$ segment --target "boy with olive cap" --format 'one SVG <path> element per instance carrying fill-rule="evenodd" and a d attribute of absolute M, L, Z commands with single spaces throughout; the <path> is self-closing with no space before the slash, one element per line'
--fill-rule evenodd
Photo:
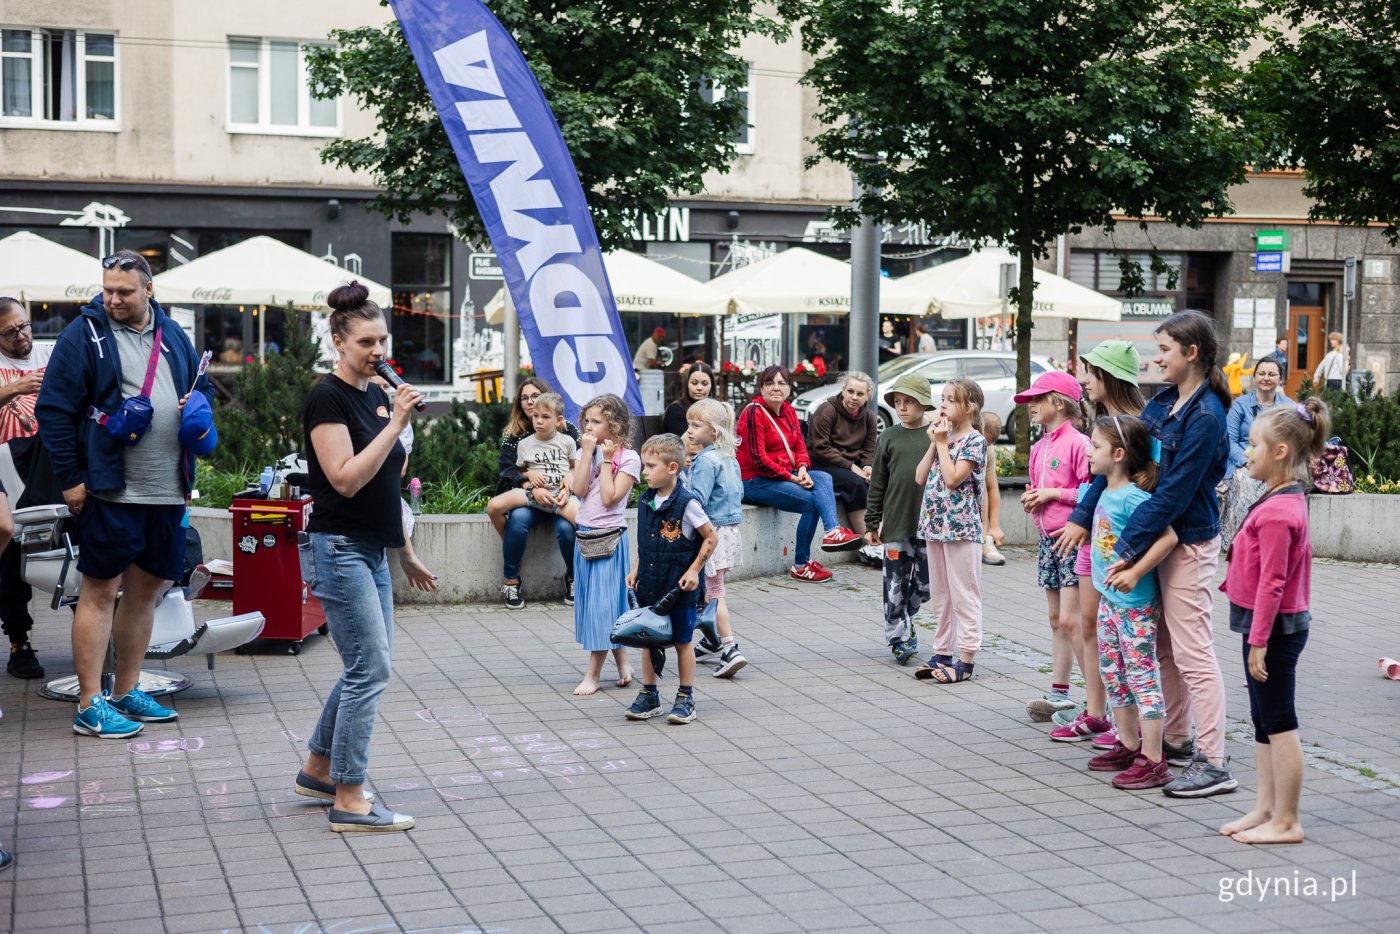
<path fill-rule="evenodd" d="M 926 544 L 919 538 L 917 529 L 924 486 L 915 480 L 916 469 L 929 449 L 926 413 L 934 408 L 927 378 L 909 373 L 898 378 L 883 398 L 895 411 L 900 423 L 881 432 L 874 455 L 865 515 L 867 544 L 882 546 L 883 586 L 883 607 L 886 639 L 897 662 L 902 665 L 918 655 L 918 644 L 912 621 L 922 605 L 930 599 Z"/>

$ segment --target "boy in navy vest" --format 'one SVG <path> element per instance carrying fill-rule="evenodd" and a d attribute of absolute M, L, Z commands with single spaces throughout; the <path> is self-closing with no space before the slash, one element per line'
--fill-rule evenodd
<path fill-rule="evenodd" d="M 683 441 L 672 433 L 650 437 L 640 448 L 644 479 L 649 487 L 641 496 L 637 510 L 638 547 L 626 583 L 635 590 L 639 606 L 654 606 L 674 588 L 680 587 L 680 598 L 671 604 L 670 615 L 677 657 L 680 686 L 667 722 L 674 724 L 690 723 L 697 716 L 692 690 L 696 660 L 691 643 L 696 621 L 695 606 L 700 573 L 716 545 L 716 535 L 697 497 L 677 482 L 686 457 Z M 648 719 L 664 712 L 659 699 L 656 670 L 649 652 L 642 652 L 643 688 L 624 716 L 637 720 Z"/>

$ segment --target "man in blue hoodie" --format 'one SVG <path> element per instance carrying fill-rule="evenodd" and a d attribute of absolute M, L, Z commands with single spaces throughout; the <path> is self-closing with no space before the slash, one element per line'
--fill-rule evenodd
<path fill-rule="evenodd" d="M 35 408 L 41 434 L 70 511 L 77 517 L 82 585 L 72 628 L 73 651 L 80 691 L 73 732 L 103 738 L 131 737 L 146 723 L 176 720 L 178 715 L 138 689 L 137 680 L 151 634 L 155 604 L 163 583 L 183 576 L 185 534 L 182 523 L 195 470 L 195 456 L 179 442 L 180 415 L 192 388 L 211 396 L 208 382 L 198 374 L 198 358 L 188 337 L 155 301 L 150 267 L 141 255 L 124 249 L 102 260 L 104 289 L 58 337 Z M 140 395 L 148 382 L 152 414 L 149 426 L 134 445 L 113 435 L 106 423 L 130 398 Z M 113 694 L 103 696 L 101 678 L 106 646 L 115 633 L 117 668 Z"/>

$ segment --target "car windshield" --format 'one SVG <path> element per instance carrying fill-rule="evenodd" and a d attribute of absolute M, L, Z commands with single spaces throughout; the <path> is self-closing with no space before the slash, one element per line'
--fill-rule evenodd
<path fill-rule="evenodd" d="M 877 377 L 881 383 L 890 381 L 902 373 L 927 360 L 927 355 L 913 354 L 908 354 L 885 362 L 879 366 Z"/>

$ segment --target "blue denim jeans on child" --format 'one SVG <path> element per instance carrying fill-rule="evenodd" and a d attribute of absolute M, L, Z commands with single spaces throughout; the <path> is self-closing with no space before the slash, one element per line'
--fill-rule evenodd
<path fill-rule="evenodd" d="M 561 554 L 564 559 L 567 575 L 572 578 L 575 536 L 575 527 L 566 518 L 527 506 L 520 506 L 508 513 L 502 544 L 503 562 L 503 577 L 507 580 L 517 580 L 520 576 L 520 567 L 531 528 L 538 524 L 552 521 Z"/>
<path fill-rule="evenodd" d="M 379 700 L 390 678 L 393 634 L 392 590 L 386 550 L 340 534 L 314 533 L 310 535 L 315 571 L 311 592 L 321 601 L 334 643 L 342 657 L 343 671 L 329 694 L 308 745 L 312 753 L 331 758 L 330 781 L 340 784 L 362 784 L 365 780 L 369 748 Z"/>
<path fill-rule="evenodd" d="M 797 528 L 794 564 L 798 566 L 807 564 L 810 558 L 812 540 L 819 517 L 827 531 L 840 527 L 830 474 L 816 471 L 809 474 L 814 486 L 809 490 L 791 481 L 759 477 L 743 481 L 745 501 L 801 514 Z"/>

